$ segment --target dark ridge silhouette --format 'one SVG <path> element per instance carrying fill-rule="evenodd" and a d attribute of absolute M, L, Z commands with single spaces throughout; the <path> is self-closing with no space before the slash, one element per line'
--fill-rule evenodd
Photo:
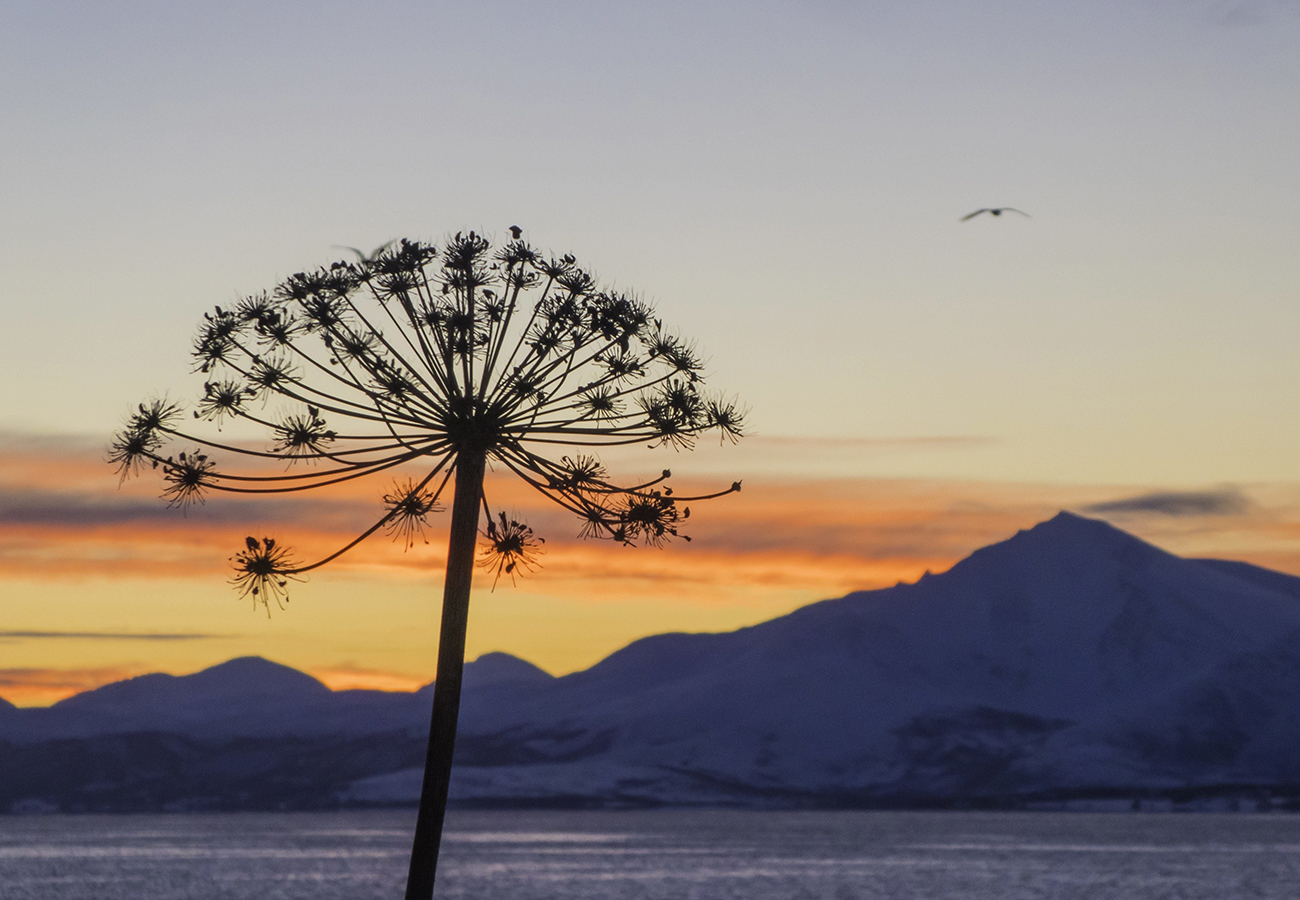
<path fill-rule="evenodd" d="M 815 603 L 768 622 L 726 633 L 657 635 L 634 642 L 587 670 L 555 679 L 520 660 L 496 653 L 469 664 L 451 798 L 466 806 L 653 806 L 662 804 L 843 807 L 1060 805 L 1074 798 L 1162 797 L 1186 804 L 1232 797 L 1288 808 L 1300 799 L 1300 655 L 1300 578 L 1237 562 L 1180 558 L 1101 522 L 1064 512 L 920 581 Z M 426 709 L 415 694 L 325 691 L 286 707 L 264 709 L 256 692 L 209 707 L 210 721 L 174 716 L 158 728 L 158 705 L 96 718 L 89 703 L 0 715 L 0 741 L 32 749 L 71 739 L 90 760 L 102 735 L 171 731 L 214 760 L 222 743 L 253 741 L 268 761 L 299 757 L 307 767 L 336 753 L 347 780 L 313 781 L 294 802 L 301 806 L 415 804 L 420 796 L 420 765 L 397 765 L 373 748 L 423 740 Z M 88 781 L 0 795 L 0 807 L 28 800 L 72 808 L 92 797 Z M 185 795 L 180 782 L 157 776 L 174 802 Z M 105 798 L 127 788 L 98 782 Z"/>
<path fill-rule="evenodd" d="M 466 666 L 464 680 L 466 688 L 473 688 L 521 682 L 544 683 L 552 681 L 554 677 L 536 665 L 507 653 L 497 651 L 482 654 L 471 664 Z M 421 690 L 432 688 L 432 683 Z"/>
<path fill-rule="evenodd" d="M 82 693 L 59 702 L 56 706 L 67 707 L 150 706 L 161 707 L 173 702 L 194 703 L 244 699 L 253 695 L 263 699 L 287 697 L 297 702 L 330 694 L 329 689 L 316 679 L 290 667 L 255 656 L 237 658 L 190 675 L 179 676 L 157 673 L 140 676 Z"/>
<path fill-rule="evenodd" d="M 26 744 L 45 740 L 137 732 L 166 732 L 204 740 L 225 740 L 239 738 L 318 737 L 337 734 L 360 735 L 404 729 L 427 737 L 428 699 L 434 686 L 432 682 L 415 692 L 363 690 L 332 691 L 311 676 L 259 657 L 244 657 L 184 677 L 157 673 L 117 682 L 70 697 L 47 708 L 18 709 L 10 719 L 0 721 L 0 739 Z M 554 677 L 530 663 L 504 653 L 489 653 L 464 666 L 465 690 L 485 696 L 508 693 L 522 686 L 552 682 Z"/>

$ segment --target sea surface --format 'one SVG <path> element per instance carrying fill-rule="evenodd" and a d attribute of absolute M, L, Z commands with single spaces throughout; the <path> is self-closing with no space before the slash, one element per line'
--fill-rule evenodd
<path fill-rule="evenodd" d="M 1141 813 L 785 812 L 663 810 L 624 812 L 460 812 L 449 814 L 437 897 L 482 900 L 647 900 L 654 897 L 698 900 L 851 900 L 870 898 L 992 900 L 1099 898 L 1208 900 L 1300 897 L 1300 815 L 1269 814 Z M 369 900 L 401 898 L 414 814 L 407 810 L 344 813 L 0 816 L 0 896 L 7 900 Z"/>

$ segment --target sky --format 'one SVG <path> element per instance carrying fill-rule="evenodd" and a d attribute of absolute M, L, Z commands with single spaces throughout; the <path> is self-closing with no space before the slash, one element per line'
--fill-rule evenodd
<path fill-rule="evenodd" d="M 818 599 L 917 578 L 1066 508 L 1104 518 L 1175 553 L 1241 558 L 1300 574 L 1300 364 L 1292 348 L 1300 321 L 1300 111 L 1300 2 L 1212 0 L 720 3 L 125 3 L 0 5 L 0 384 L 0 697 L 31 706 L 143 671 L 190 672 L 238 655 L 259 654 L 310 672 L 331 685 L 408 689 L 433 678 L 443 534 L 407 552 L 381 541 L 314 575 L 269 619 L 229 589 L 227 560 L 254 524 L 304 546 L 337 544 L 370 515 L 384 486 L 366 485 L 294 504 L 210 504 L 181 517 L 148 478 L 118 486 L 103 449 L 134 404 L 150 396 L 196 397 L 188 345 L 202 313 L 303 270 L 400 236 L 434 240 L 470 227 L 498 236 L 517 223 L 536 246 L 576 255 L 608 285 L 637 291 L 707 356 L 709 381 L 748 406 L 750 436 L 738 446 L 632 452 L 609 462 L 631 474 L 670 466 L 684 485 L 745 482 L 744 492 L 695 511 L 691 543 L 640 551 L 577 541 L 576 525 L 504 481 L 498 486 L 548 539 L 543 570 L 514 584 L 476 586 L 468 653 L 508 650 L 558 674 L 583 668 L 637 637 L 670 630 L 724 630 L 761 621 Z M 1030 213 L 957 221 L 970 210 L 995 205 Z"/>

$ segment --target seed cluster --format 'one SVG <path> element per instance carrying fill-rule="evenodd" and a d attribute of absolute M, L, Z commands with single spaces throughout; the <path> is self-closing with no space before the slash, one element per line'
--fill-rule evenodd
<path fill-rule="evenodd" d="M 165 498 L 185 510 L 210 492 L 283 493 L 318 488 L 402 467 L 420 466 L 423 476 L 396 481 L 382 499 L 383 517 L 344 548 L 313 564 L 298 564 L 273 540 L 248 538 L 246 549 L 234 556 L 236 587 L 259 602 L 287 597 L 288 581 L 335 558 L 381 528 L 409 548 L 422 534 L 463 453 L 481 454 L 579 517 L 581 536 L 655 545 L 677 536 L 690 510 L 683 503 L 739 491 L 739 484 L 699 497 L 676 497 L 666 485 L 670 472 L 643 484 L 614 483 L 595 455 L 596 448 L 641 443 L 687 449 L 705 432 L 733 442 L 743 433 L 743 414 L 734 401 L 704 393 L 701 361 L 689 343 L 667 329 L 646 302 L 628 293 L 604 290 L 573 256 L 545 256 L 518 238 L 494 248 L 486 236 L 458 232 L 441 248 L 420 241 L 394 241 L 370 255 L 290 276 L 275 288 L 205 314 L 192 348 L 196 369 L 207 377 L 191 420 L 175 402 L 142 403 L 111 443 L 109 456 L 124 479 L 148 465 L 162 470 Z M 485 497 L 487 548 L 479 563 L 499 577 L 535 569 L 540 541 L 526 524 L 490 510 Z M 220 427 L 228 419 L 255 423 L 267 429 L 271 439 L 263 449 L 221 443 L 181 427 L 193 419 Z M 217 450 L 287 465 L 273 474 L 224 473 L 209 454 Z M 168 441 L 182 442 L 188 450 L 167 456 Z M 572 455 L 553 455 L 564 446 L 580 448 Z"/>

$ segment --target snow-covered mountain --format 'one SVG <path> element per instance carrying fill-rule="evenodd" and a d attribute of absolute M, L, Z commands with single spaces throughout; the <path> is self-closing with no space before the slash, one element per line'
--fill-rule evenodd
<path fill-rule="evenodd" d="M 1025 793 L 1077 789 L 1287 783 L 1300 780 L 1300 579 L 1239 563 L 1179 559 L 1102 522 L 1066 513 L 974 554 L 942 575 L 807 606 L 788 616 L 730 634 L 657 636 L 634 643 L 591 669 L 562 679 L 518 704 L 467 709 L 464 734 L 508 736 L 535 751 L 534 765 L 553 757 L 554 793 L 572 790 L 577 756 L 595 764 L 591 785 L 604 773 L 604 794 L 614 796 L 646 781 L 672 796 L 857 798 Z M 524 766 L 465 766 L 457 776 L 461 791 L 474 796 L 510 795 L 532 781 Z"/>
<path fill-rule="evenodd" d="M 664 634 L 637 641 L 587 670 L 557 679 L 514 657 L 491 653 L 468 668 L 452 797 L 466 803 L 625 803 L 872 804 L 1231 789 L 1300 789 L 1300 579 L 1236 562 L 1181 559 L 1104 523 L 1064 513 L 920 581 L 817 603 L 763 624 L 724 634 Z M 418 747 L 428 712 L 428 693 L 331 692 L 304 674 L 248 658 L 182 678 L 147 676 L 77 696 L 51 708 L 0 716 L 0 739 L 21 742 L 153 730 L 209 741 L 238 736 L 282 740 L 366 743 L 365 735 L 396 734 Z M 337 801 L 366 803 L 413 801 L 419 785 L 418 756 L 389 754 L 369 768 L 349 765 L 347 779 L 322 778 Z"/>

